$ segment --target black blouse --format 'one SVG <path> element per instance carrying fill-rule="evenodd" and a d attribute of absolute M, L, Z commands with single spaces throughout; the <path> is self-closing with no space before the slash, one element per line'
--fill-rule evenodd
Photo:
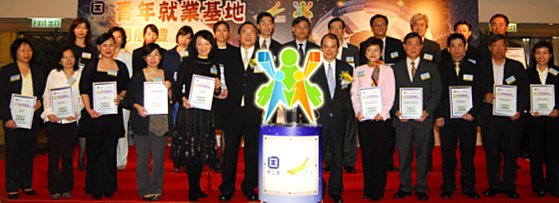
<path fill-rule="evenodd" d="M 117 85 L 117 92 L 119 93 L 126 90 L 128 86 L 129 80 L 129 74 L 126 65 L 122 62 L 115 60 L 119 69 L 116 76 L 112 76 L 105 72 L 101 72 L 97 70 L 97 67 L 99 62 L 98 60 L 94 60 L 86 66 L 82 72 L 79 88 L 80 90 L 80 94 L 85 94 L 89 95 L 90 99 L 90 104 L 93 105 L 92 88 L 93 90 L 92 83 L 95 82 L 105 82 L 116 81 Z"/>
<path fill-rule="evenodd" d="M 213 59 L 201 59 L 197 57 L 190 57 L 181 63 L 179 67 L 177 81 L 175 87 L 175 94 L 178 101 L 182 106 L 182 97 L 189 97 L 191 83 L 193 75 L 196 74 L 200 75 L 214 78 L 219 79 L 220 74 L 220 70 L 219 66 L 215 63 Z"/>
<path fill-rule="evenodd" d="M 74 43 L 71 44 L 71 49 L 78 64 L 81 68 L 85 67 L 88 63 L 92 61 L 96 61 L 98 58 L 98 51 L 96 47 L 92 45 L 88 45 L 84 48 L 78 46 Z"/>

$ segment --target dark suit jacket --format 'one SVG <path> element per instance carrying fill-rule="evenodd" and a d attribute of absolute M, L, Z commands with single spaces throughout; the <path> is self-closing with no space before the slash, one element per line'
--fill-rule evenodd
<path fill-rule="evenodd" d="M 420 53 L 421 60 L 422 59 L 427 60 L 435 63 L 439 63 L 441 60 L 441 50 L 440 45 L 436 42 L 428 39 L 424 39 L 423 43 L 423 47 Z"/>
<path fill-rule="evenodd" d="M 385 44 L 384 51 L 385 56 L 381 56 L 380 60 L 386 63 L 387 64 L 393 64 L 401 60 L 406 58 L 406 54 L 402 44 L 401 40 L 400 40 L 390 37 L 389 38 L 387 35 Z M 365 46 L 363 41 L 360 45 L 360 61 L 361 59 L 360 65 L 364 64 L 367 62 L 367 58 L 365 56 L 366 50 L 364 46 Z"/>
<path fill-rule="evenodd" d="M 12 120 L 12 117 L 10 109 L 10 103 L 12 94 L 21 94 L 22 82 L 22 77 L 18 67 L 16 63 L 11 63 L 0 68 L 0 111 L 1 119 L 5 122 Z M 30 63 L 30 72 L 32 77 L 33 85 L 33 92 L 38 101 L 42 101 L 43 97 L 43 93 L 45 89 L 46 79 L 46 75 L 42 67 L 36 64 Z M 39 120 L 42 112 L 42 107 L 34 112 L 34 123 Z M 19 75 L 19 79 L 11 81 L 11 77 Z"/>
<path fill-rule="evenodd" d="M 559 74 L 555 75 L 554 76 L 551 72 L 548 72 L 547 78 L 544 84 L 553 85 L 555 89 L 555 100 L 556 104 L 554 108 L 559 110 L 559 105 L 557 104 L 559 101 Z M 539 85 L 542 84 L 540 80 L 538 71 L 536 70 L 536 66 L 529 68 L 526 72 L 529 82 L 529 84 L 535 84 Z M 549 66 L 547 70 L 551 71 L 551 69 L 554 69 L 554 71 L 559 71 L 559 68 L 556 66 Z M 528 107 L 529 109 L 532 107 Z"/>
<path fill-rule="evenodd" d="M 307 40 L 307 44 L 305 48 L 305 54 L 309 54 L 309 50 L 314 49 L 320 50 L 320 47 L 317 45 Z M 294 40 L 284 44 L 281 49 L 282 50 L 288 47 L 290 47 L 296 50 L 298 50 L 298 46 L 296 40 Z M 299 64 L 301 67 L 305 65 L 303 64 L 306 56 L 304 56 L 299 58 Z"/>
<path fill-rule="evenodd" d="M 509 85 L 517 85 L 517 111 L 522 113 L 528 108 L 529 104 L 529 85 L 528 78 L 522 64 L 520 62 L 507 58 L 505 62 L 504 72 L 503 77 L 503 84 L 507 86 L 506 79 L 512 76 L 517 80 L 507 85 Z M 484 99 L 487 93 L 493 93 L 494 86 L 495 82 L 494 80 L 493 73 L 492 61 L 491 60 L 484 62 L 480 67 L 480 82 L 481 94 Z M 488 123 L 492 116 L 492 104 L 483 102 L 480 109 L 479 121 L 482 126 Z"/>
<path fill-rule="evenodd" d="M 329 123 L 333 122 L 345 127 L 345 119 L 347 119 L 347 110 L 346 106 L 350 101 L 350 91 L 351 87 L 350 85 L 343 89 L 342 89 L 341 85 L 340 75 L 342 71 L 346 71 L 353 76 L 353 68 L 346 63 L 342 61 L 336 59 L 336 69 L 334 75 L 336 79 L 336 86 L 333 100 L 330 93 L 326 76 L 325 71 L 324 65 L 320 65 L 315 71 L 309 80 L 315 84 L 322 90 L 323 96 L 323 104 L 317 109 L 319 113 L 318 123 L 323 125 Z"/>
<path fill-rule="evenodd" d="M 468 45 L 468 48 L 464 57 L 464 58 L 470 62 L 475 65 L 479 65 L 483 63 L 484 59 L 483 54 L 482 56 L 481 50 L 477 47 Z M 451 56 L 447 48 L 443 49 L 441 52 L 442 61 L 447 60 L 452 60 Z"/>
<path fill-rule="evenodd" d="M 481 96 L 479 94 L 479 83 L 478 74 L 479 68 L 468 60 L 469 59 L 465 58 L 460 61 L 460 69 L 459 76 L 456 75 L 454 60 L 450 59 L 443 60 L 438 66 L 439 71 L 441 78 L 442 90 L 442 94 L 440 102 L 438 106 L 435 111 L 435 119 L 443 117 L 445 119 L 445 123 L 449 121 L 450 117 L 450 97 L 449 86 L 472 86 L 472 97 L 473 107 L 468 113 L 474 117 L 477 117 L 477 113 L 481 104 L 482 100 Z M 469 76 L 473 77 L 473 80 L 469 80 L 464 76 Z"/>
<path fill-rule="evenodd" d="M 404 59 L 394 65 L 393 67 L 396 83 L 396 96 L 392 110 L 392 115 L 395 115 L 399 108 L 399 103 L 400 97 L 399 90 L 403 87 L 423 87 L 423 109 L 430 115 L 422 122 L 418 122 L 410 119 L 407 123 L 415 122 L 422 128 L 433 128 L 434 112 L 441 99 L 442 91 L 440 75 L 436 64 L 422 59 L 421 58 L 412 82 L 410 80 L 407 65 L 407 61 Z M 393 116 L 393 126 L 397 128 L 406 126 L 406 123 L 402 122 L 400 120 L 397 116 Z M 429 79 L 422 80 L 420 75 L 428 73 L 430 77 Z"/>
<path fill-rule="evenodd" d="M 342 56 L 340 60 L 345 62 L 349 64 L 353 69 L 359 65 L 361 60 L 360 59 L 359 49 L 355 46 L 354 45 L 347 43 L 348 47 L 342 49 Z"/>

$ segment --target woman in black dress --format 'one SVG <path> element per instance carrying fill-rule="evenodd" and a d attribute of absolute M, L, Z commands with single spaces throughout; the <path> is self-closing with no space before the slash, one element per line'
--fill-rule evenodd
<path fill-rule="evenodd" d="M 33 55 L 33 50 L 30 42 L 24 39 L 16 39 L 10 46 L 11 55 L 14 62 L 0 68 L 0 106 L 1 118 L 4 123 L 5 143 L 6 150 L 5 181 L 8 199 L 18 199 L 18 190 L 22 189 L 26 195 L 38 195 L 32 188 L 34 151 L 37 143 L 37 137 L 40 121 L 40 116 L 42 112 L 42 96 L 45 86 L 45 74 L 40 66 L 31 62 Z M 13 119 L 10 109 L 10 103 L 12 94 L 20 94 L 26 96 L 36 97 L 35 109 L 31 129 L 18 128 L 17 124 Z"/>
<path fill-rule="evenodd" d="M 170 150 L 176 162 L 184 166 L 186 170 L 189 182 L 189 201 L 196 201 L 200 198 L 208 197 L 201 191 L 200 182 L 203 164 L 214 164 L 218 162 L 216 141 L 213 123 L 213 112 L 199 109 L 191 108 L 188 98 L 191 88 L 191 82 L 194 74 L 215 78 L 214 97 L 220 96 L 224 97 L 227 95 L 220 95 L 221 91 L 219 78 L 220 72 L 212 57 L 216 46 L 215 41 L 212 35 L 209 31 L 203 30 L 196 33 L 191 44 L 193 52 L 193 56 L 185 60 L 179 67 L 178 78 L 175 91 L 183 108 L 180 108 L 177 118 L 177 125 L 173 139 L 174 147 Z"/>
<path fill-rule="evenodd" d="M 120 102 L 125 95 L 129 80 L 128 75 L 128 71 L 125 64 L 119 61 L 113 59 L 115 41 L 112 35 L 104 32 L 97 40 L 98 48 L 102 56 L 97 60 L 93 61 L 87 65 L 82 72 L 80 84 L 80 91 L 85 108 L 82 112 L 82 117 L 80 121 L 80 133 L 86 135 L 87 149 L 87 159 L 85 193 L 90 194 L 96 199 L 101 199 L 103 193 L 107 197 L 112 197 L 114 192 L 117 188 L 116 149 L 117 143 L 119 138 L 124 136 L 124 132 Z M 114 100 L 118 108 L 117 114 L 108 114 L 102 115 L 93 109 L 93 82 L 116 82 L 117 98 Z"/>

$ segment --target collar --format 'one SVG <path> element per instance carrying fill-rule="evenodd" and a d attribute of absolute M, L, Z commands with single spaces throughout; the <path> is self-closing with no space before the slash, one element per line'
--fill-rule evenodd
<path fill-rule="evenodd" d="M 539 74 L 541 74 L 545 72 L 548 72 L 549 71 L 549 67 L 548 65 L 544 71 L 540 71 L 539 66 L 539 64 L 536 64 L 536 69 Z"/>
<path fill-rule="evenodd" d="M 267 40 L 266 43 L 266 44 L 270 44 L 272 40 L 272 39 L 271 37 L 267 38 L 265 38 L 261 36 L 259 36 L 258 41 L 260 45 L 265 41 L 263 40 Z"/>
<path fill-rule="evenodd" d="M 491 59 L 492 63 L 493 68 L 494 67 L 497 67 L 504 68 L 504 67 L 506 63 L 506 58 L 502 65 L 497 65 L 493 59 Z"/>
<path fill-rule="evenodd" d="M 411 64 L 412 60 L 415 64 L 414 65 L 417 70 L 420 61 L 420 57 L 416 58 L 418 59 L 413 60 L 409 58 L 406 58 L 407 64 Z"/>
<path fill-rule="evenodd" d="M 299 44 L 303 44 L 303 47 L 307 47 L 306 46 L 308 40 L 304 40 L 303 42 L 299 42 L 296 38 L 295 41 L 295 42 L 298 47 Z"/>
<path fill-rule="evenodd" d="M 343 40 L 342 47 L 347 49 L 348 48 L 348 44 L 346 40 Z"/>
<path fill-rule="evenodd" d="M 249 54 L 253 53 L 253 52 L 255 48 L 255 46 L 252 46 L 248 49 L 246 49 L 241 46 L 240 49 L 241 47 L 241 52 L 243 55 L 245 51 L 248 51 Z"/>

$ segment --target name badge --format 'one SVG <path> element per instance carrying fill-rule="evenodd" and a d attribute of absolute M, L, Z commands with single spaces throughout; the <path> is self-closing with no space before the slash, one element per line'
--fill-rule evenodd
<path fill-rule="evenodd" d="M 86 64 L 80 63 L 78 64 L 79 68 L 80 71 L 84 69 L 85 65 Z"/>
<path fill-rule="evenodd" d="M 277 57 L 275 54 L 273 57 L 274 63 L 276 61 Z"/>
<path fill-rule="evenodd" d="M 358 77 L 364 77 L 365 75 L 365 71 L 359 71 L 357 74 Z"/>
<path fill-rule="evenodd" d="M 509 85 L 515 82 L 516 80 L 514 76 L 515 75 L 513 75 L 509 77 L 505 80 L 508 85 L 509 83 Z"/>
<path fill-rule="evenodd" d="M 163 80 L 163 79 L 158 77 L 154 77 L 153 80 L 153 81 L 158 82 L 162 82 Z"/>
<path fill-rule="evenodd" d="M 423 59 L 431 61 L 433 60 L 433 56 L 434 55 L 430 54 L 425 53 Z"/>
<path fill-rule="evenodd" d="M 107 75 L 115 77 L 118 75 L 118 72 L 114 70 L 108 70 L 107 73 Z"/>
<path fill-rule="evenodd" d="M 477 62 L 477 61 L 473 59 L 469 59 L 467 60 L 473 64 L 476 64 Z"/>
<path fill-rule="evenodd" d="M 553 68 L 549 68 L 548 71 L 550 73 L 554 76 L 558 76 L 557 75 L 559 72 L 558 70 L 557 72 L 557 70 Z"/>
<path fill-rule="evenodd" d="M 395 52 L 390 53 L 391 59 L 393 59 L 399 57 L 399 55 L 397 51 L 393 51 Z"/>
<path fill-rule="evenodd" d="M 75 83 L 75 79 L 76 78 L 72 77 L 68 80 L 67 84 L 70 86 L 71 86 Z"/>
<path fill-rule="evenodd" d="M 86 52 L 82 52 L 82 58 L 87 59 L 91 59 L 91 53 Z"/>
<path fill-rule="evenodd" d="M 12 82 L 20 80 L 21 77 L 19 73 L 18 75 L 12 75 L 10 78 L 10 82 Z"/>
<path fill-rule="evenodd" d="M 354 62 L 354 57 L 352 56 L 347 56 L 346 58 L 346 62 L 349 63 L 354 63 L 355 61 Z"/>
<path fill-rule="evenodd" d="M 421 80 L 425 80 L 430 79 L 430 75 L 429 72 L 425 72 L 427 73 L 424 73 L 420 75 L 421 79 Z"/>
<path fill-rule="evenodd" d="M 181 58 L 188 57 L 189 56 L 189 52 L 187 51 L 182 52 L 180 54 Z"/>
<path fill-rule="evenodd" d="M 214 66 L 216 65 L 212 66 L 211 70 L 210 68 L 211 74 L 216 75 L 217 75 L 217 68 Z"/>
<path fill-rule="evenodd" d="M 471 74 L 464 74 L 463 76 L 463 80 L 466 81 L 473 81 L 474 76 Z"/>

